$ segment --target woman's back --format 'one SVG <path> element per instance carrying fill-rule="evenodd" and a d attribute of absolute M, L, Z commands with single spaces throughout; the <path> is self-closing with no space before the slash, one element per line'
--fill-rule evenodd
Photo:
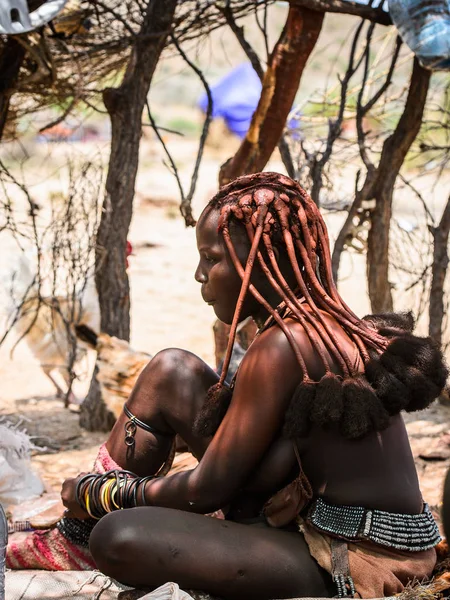
<path fill-rule="evenodd" d="M 315 497 L 320 496 L 332 504 L 360 506 L 387 511 L 416 514 L 422 512 L 423 504 L 414 462 L 405 426 L 401 414 L 390 417 L 388 428 L 380 432 L 371 432 L 359 439 L 347 439 L 341 434 L 336 426 L 324 427 L 314 425 L 308 435 L 297 439 L 303 469 L 311 484 Z M 316 382 L 324 375 L 323 364 L 298 322 L 288 318 L 287 323 L 301 349 L 309 374 Z M 342 329 L 330 315 L 322 311 L 323 316 L 354 363 L 363 368 L 357 348 Z M 267 330 L 265 346 L 284 339 L 273 330 Z M 293 456 L 287 443 L 285 453 L 285 469 L 288 473 L 288 465 L 292 466 Z M 280 363 L 272 367 L 284 378 L 290 376 Z M 339 370 L 332 357 L 327 353 L 334 371 L 339 375 Z M 284 471 L 280 457 L 277 462 L 279 473 Z M 298 382 L 301 378 L 301 373 L 297 372 Z M 281 458 L 281 452 L 278 446 L 278 452 Z"/>
<path fill-rule="evenodd" d="M 392 416 L 388 428 L 381 432 L 372 432 L 358 440 L 348 440 L 337 432 L 315 427 L 308 438 L 300 441 L 299 446 L 303 469 L 311 484 L 315 496 L 320 496 L 332 504 L 360 506 L 397 513 L 417 514 L 422 511 L 423 503 L 419 487 L 417 475 L 405 427 L 401 415 Z"/>

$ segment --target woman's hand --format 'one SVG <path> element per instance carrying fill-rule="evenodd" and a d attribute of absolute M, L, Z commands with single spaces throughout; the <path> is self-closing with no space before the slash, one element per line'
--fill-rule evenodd
<path fill-rule="evenodd" d="M 85 519 L 90 518 L 89 514 L 78 504 L 76 497 L 76 488 L 78 481 L 87 473 L 82 473 L 75 478 L 66 479 L 62 485 L 61 493 L 61 497 L 63 504 L 66 508 L 64 515 L 65 517 L 72 518 Z"/>

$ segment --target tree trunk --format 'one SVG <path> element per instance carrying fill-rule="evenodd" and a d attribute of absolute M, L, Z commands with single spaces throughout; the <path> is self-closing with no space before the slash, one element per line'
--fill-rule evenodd
<path fill-rule="evenodd" d="M 115 424 L 116 419 L 114 415 L 106 406 L 102 398 L 100 386 L 96 376 L 98 370 L 96 366 L 91 380 L 88 394 L 80 409 L 80 425 L 90 431 L 102 431 L 109 432 Z"/>
<path fill-rule="evenodd" d="M 396 179 L 407 154 L 420 129 L 430 80 L 431 72 L 421 67 L 415 58 L 411 77 L 409 90 L 403 113 L 392 135 L 388 137 L 384 143 L 378 168 L 374 189 L 375 207 L 371 214 L 371 226 L 368 237 L 367 268 L 368 288 L 373 313 L 393 311 L 393 303 L 389 279 L 389 240 L 393 193 Z"/>
<path fill-rule="evenodd" d="M 433 252 L 432 275 L 429 309 L 429 335 L 440 347 L 442 342 L 444 311 L 444 285 L 449 262 L 448 249 L 448 242 L 450 230 L 450 197 L 448 198 L 439 226 L 432 229 L 433 241 Z"/>
<path fill-rule="evenodd" d="M 289 113 L 292 107 L 306 63 L 316 43 L 322 27 L 324 13 L 301 7 L 290 6 L 285 27 L 271 54 L 263 80 L 263 86 L 260 99 L 252 119 L 248 132 L 236 154 L 223 165 L 219 177 L 219 184 L 223 185 L 241 175 L 260 171 L 265 167 L 280 139 Z"/>
<path fill-rule="evenodd" d="M 142 116 L 154 71 L 171 27 L 177 0 L 149 0 L 142 26 L 131 54 L 122 83 L 118 88 L 105 89 L 102 95 L 111 120 L 111 148 L 103 209 L 97 237 L 96 260 L 96 282 L 101 312 L 101 331 L 126 340 L 130 338 L 130 309 L 129 284 L 126 269 L 126 244 L 131 217 L 138 164 Z M 80 424 L 90 430 L 98 429 L 107 430 L 110 426 L 109 414 L 102 400 L 98 385 L 92 384 L 90 391 L 81 409 Z"/>
<path fill-rule="evenodd" d="M 284 152 L 285 148 L 282 137 L 287 118 L 292 107 L 306 63 L 316 43 L 322 27 L 324 14 L 301 7 L 292 7 L 291 5 L 285 26 L 270 56 L 268 67 L 262 78 L 263 86 L 259 102 L 254 114 L 248 132 L 236 154 L 223 165 L 219 174 L 219 186 L 222 186 L 238 176 L 262 170 L 270 158 L 276 146 L 281 142 L 280 152 Z M 223 358 L 226 349 L 230 327 L 217 319 L 214 326 L 216 367 Z M 289 164 L 290 157 L 285 153 L 284 163 Z M 262 73 L 252 61 L 258 74 Z"/>
<path fill-rule="evenodd" d="M 363 202 L 371 195 L 373 187 L 373 172 L 369 171 L 367 174 L 365 182 L 361 190 L 357 190 L 358 181 L 359 177 L 357 177 L 356 183 L 355 196 L 354 200 L 350 208 L 345 221 L 337 237 L 333 248 L 332 257 L 332 272 L 334 281 L 337 282 L 339 275 L 340 260 L 343 252 L 351 236 L 351 231 L 354 220 Z"/>
<path fill-rule="evenodd" d="M 18 42 L 14 37 L 8 36 L 0 55 L 0 140 L 2 139 L 8 115 L 10 100 L 15 90 L 21 66 L 23 62 L 26 52 L 25 47 Z"/>

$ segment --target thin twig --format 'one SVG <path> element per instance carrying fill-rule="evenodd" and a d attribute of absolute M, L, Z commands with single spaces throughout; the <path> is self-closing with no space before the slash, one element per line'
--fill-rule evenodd
<path fill-rule="evenodd" d="M 208 102 L 201 136 L 200 137 L 198 151 L 192 175 L 190 188 L 187 195 L 182 201 L 180 209 L 185 220 L 186 226 L 194 226 L 196 223 L 192 215 L 191 202 L 195 192 L 198 176 L 199 169 L 210 124 L 212 118 L 213 106 L 213 100 L 210 88 L 201 70 L 190 60 L 182 49 L 178 42 L 172 34 L 172 41 L 183 59 L 196 74 L 203 84 L 207 97 Z"/>
<path fill-rule="evenodd" d="M 400 173 L 399 173 L 398 177 L 406 186 L 410 188 L 420 201 L 423 207 L 424 211 L 430 222 L 433 227 L 435 225 L 435 221 L 434 217 L 430 211 L 423 196 L 415 186 Z"/>
<path fill-rule="evenodd" d="M 375 27 L 375 23 L 371 23 L 368 29 L 366 39 L 366 45 L 364 51 L 364 66 L 363 77 L 359 93 L 357 98 L 356 119 L 357 136 L 361 159 L 368 170 L 373 170 L 374 167 L 369 157 L 365 144 L 365 138 L 367 134 L 364 130 L 363 123 L 364 111 L 362 101 L 366 87 L 370 63 L 370 59 L 371 41 Z"/>
<path fill-rule="evenodd" d="M 399 54 L 402 43 L 400 36 L 396 36 L 396 43 L 394 51 L 392 55 L 390 66 L 385 80 L 378 90 L 367 103 L 361 106 L 362 116 L 364 116 L 367 112 L 371 110 L 378 100 L 391 84 L 393 75 Z"/>
<path fill-rule="evenodd" d="M 60 116 L 55 119 L 38 130 L 39 133 L 42 133 L 52 128 L 59 124 L 66 119 L 66 117 L 70 114 L 77 103 L 78 99 L 75 95 L 72 100 L 67 107 Z"/>
<path fill-rule="evenodd" d="M 256 73 L 262 82 L 264 78 L 264 70 L 257 53 L 245 37 L 243 27 L 239 27 L 237 24 L 230 6 L 232 0 L 227 0 L 226 5 L 219 8 L 224 16 L 228 25 L 234 34 L 242 49 L 251 63 Z M 290 177 L 295 178 L 296 172 L 286 135 L 283 133 L 278 144 L 278 147 L 282 161 L 286 169 L 287 173 Z M 258 25 L 263 32 L 266 46 L 267 58 L 269 55 L 267 34 L 262 28 L 258 20 Z M 265 7 L 264 29 L 267 25 L 267 1 Z"/>
<path fill-rule="evenodd" d="M 267 0 L 264 3 L 263 23 L 261 25 L 259 18 L 258 11 L 260 7 L 258 4 L 255 4 L 254 10 L 255 20 L 259 29 L 263 36 L 264 44 L 266 55 L 266 59 L 268 62 L 270 54 L 268 42 L 267 25 L 267 18 L 268 14 L 267 7 Z M 228 0 L 228 5 L 229 3 L 230 0 Z"/>
<path fill-rule="evenodd" d="M 185 195 L 179 174 L 176 164 L 165 143 L 164 140 L 159 132 L 159 129 L 155 122 L 151 112 L 150 107 L 148 100 L 146 102 L 147 114 L 151 125 L 158 139 L 161 144 L 169 162 L 169 165 L 166 165 L 175 177 L 179 191 L 183 203 L 185 199 Z"/>
<path fill-rule="evenodd" d="M 264 70 L 261 64 L 261 62 L 256 52 L 244 36 L 244 28 L 237 25 L 231 6 L 231 0 L 227 0 L 226 6 L 221 7 L 219 4 L 219 9 L 225 18 L 228 25 L 234 34 L 242 49 L 251 63 L 260 80 L 262 81 L 264 76 Z"/>

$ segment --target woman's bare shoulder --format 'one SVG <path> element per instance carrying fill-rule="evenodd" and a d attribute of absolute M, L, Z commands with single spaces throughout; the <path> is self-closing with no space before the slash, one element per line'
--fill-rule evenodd
<path fill-rule="evenodd" d="M 295 318 L 285 318 L 284 323 L 288 336 L 280 326 L 276 324 L 266 330 L 255 339 L 248 352 L 249 356 L 261 357 L 269 355 L 273 364 L 277 364 L 285 370 L 292 369 L 298 376 L 299 370 L 299 362 L 296 357 L 294 347 L 296 347 L 306 365 L 310 377 L 315 380 L 319 380 L 324 373 L 324 365 L 322 359 L 311 341 L 311 337 L 315 337 L 317 342 L 321 345 L 333 366 L 334 360 L 325 347 L 316 332 L 316 327 L 311 325 L 308 333 L 304 326 Z M 324 323 L 326 328 L 333 336 L 343 351 L 354 360 L 358 360 L 359 354 L 358 350 L 354 343 L 333 317 L 324 311 L 320 311 L 320 324 L 317 315 L 312 315 L 322 329 Z"/>
<path fill-rule="evenodd" d="M 290 342 L 284 332 L 277 326 L 272 327 L 257 336 L 246 353 L 239 368 L 237 383 L 245 381 L 253 382 L 260 388 L 270 389 L 278 395 L 292 394 L 302 378 L 303 373 L 298 360 L 292 347 L 293 340 L 307 365 L 312 359 L 312 349 L 307 335 L 298 323 L 287 323 L 292 338 Z"/>
<path fill-rule="evenodd" d="M 297 364 L 293 350 L 293 344 L 297 345 L 300 350 L 302 355 L 310 353 L 311 345 L 308 335 L 302 325 L 298 321 L 289 318 L 284 320 L 284 324 L 289 335 L 277 324 L 270 327 L 257 336 L 247 352 L 246 357 L 269 355 L 273 361 L 287 361 L 287 363 Z"/>

